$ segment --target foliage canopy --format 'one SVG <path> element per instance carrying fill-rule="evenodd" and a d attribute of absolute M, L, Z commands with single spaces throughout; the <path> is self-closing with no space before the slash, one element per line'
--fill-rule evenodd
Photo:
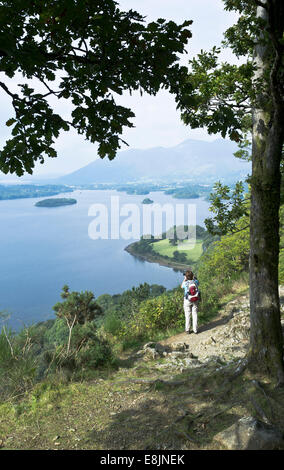
<path fill-rule="evenodd" d="M 99 144 L 98 153 L 100 157 L 114 158 L 121 142 L 123 126 L 134 127 L 130 119 L 134 117 L 132 110 L 117 104 L 117 95 L 121 95 L 125 90 L 139 90 L 155 95 L 162 86 L 177 95 L 187 69 L 178 65 L 178 54 L 182 54 L 191 34 L 187 28 L 192 21 L 186 21 L 180 25 L 160 19 L 147 25 L 140 14 L 132 10 L 126 12 L 120 11 L 115 0 L 62 0 L 58 1 L 32 0 L 2 0 L 0 4 L 0 70 L 5 77 L 0 83 L 0 87 L 10 96 L 15 113 L 6 123 L 12 130 L 12 136 L 1 151 L 0 171 L 14 173 L 20 176 L 25 172 L 32 173 L 35 161 L 44 162 L 45 156 L 56 157 L 57 153 L 53 145 L 60 132 L 73 128 L 91 142 Z M 59 115 L 50 103 L 49 98 L 61 99 L 63 112 Z M 19 73 L 22 78 L 15 91 L 11 79 L 18 78 Z M 35 90 L 30 83 L 30 79 L 38 81 L 41 91 Z M 65 117 L 65 104 L 72 107 L 71 116 Z"/>

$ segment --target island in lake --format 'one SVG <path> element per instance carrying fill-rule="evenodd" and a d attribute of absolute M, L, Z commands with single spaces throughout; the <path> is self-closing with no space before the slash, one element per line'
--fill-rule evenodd
<path fill-rule="evenodd" d="M 56 207 L 68 205 L 72 205 L 77 203 L 77 201 L 76 199 L 68 198 L 49 198 L 51 199 L 47 199 L 40 201 L 38 201 L 35 205 L 35 206 L 40 207 Z"/>
<path fill-rule="evenodd" d="M 142 204 L 152 204 L 154 201 L 149 198 L 145 198 L 142 202 Z"/>

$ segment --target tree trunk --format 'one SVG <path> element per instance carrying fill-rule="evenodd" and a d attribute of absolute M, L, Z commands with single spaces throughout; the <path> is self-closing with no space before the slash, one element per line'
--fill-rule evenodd
<path fill-rule="evenodd" d="M 279 234 L 280 182 L 281 184 L 280 165 L 284 133 L 284 120 L 283 105 L 277 82 L 279 78 L 279 70 L 277 70 L 277 55 L 270 42 L 263 46 L 260 42 L 255 49 L 255 61 L 257 68 L 254 79 L 257 81 L 270 72 L 270 83 L 269 88 L 258 93 L 253 114 L 252 163 L 251 194 L 250 245 L 250 304 L 251 320 L 250 349 L 249 353 L 250 365 L 251 369 L 260 369 L 284 384 L 283 345 L 283 338 L 281 326 L 278 284 Z M 271 27 L 271 18 L 268 10 L 258 6 L 257 16 L 263 18 Z M 279 2 L 275 0 L 274 5 L 283 10 Z M 257 90 L 261 90 L 260 83 L 256 84 Z M 276 56 L 272 60 L 271 52 Z"/>

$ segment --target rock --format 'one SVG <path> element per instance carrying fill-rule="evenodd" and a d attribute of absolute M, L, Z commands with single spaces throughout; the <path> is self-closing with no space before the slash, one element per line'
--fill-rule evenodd
<path fill-rule="evenodd" d="M 197 359 L 185 358 L 184 360 L 186 367 L 188 367 L 192 368 L 200 366 L 202 363 Z"/>
<path fill-rule="evenodd" d="M 145 350 L 149 348 L 155 348 L 156 344 L 155 342 L 149 342 L 147 343 L 143 346 L 144 351 Z"/>
<path fill-rule="evenodd" d="M 167 355 L 170 351 L 171 353 L 171 348 L 169 346 L 165 345 L 161 345 L 160 343 L 156 343 L 155 346 L 155 351 L 159 353 L 162 357 L 163 356 L 165 352 Z"/>
<path fill-rule="evenodd" d="M 140 357 L 144 355 L 145 354 L 145 350 L 143 349 L 144 350 L 140 350 L 136 352 L 136 357 Z"/>
<path fill-rule="evenodd" d="M 159 353 L 154 349 L 150 347 L 149 347 L 145 349 L 144 350 L 144 356 L 148 357 L 152 359 L 158 359 L 156 358 L 160 357 Z"/>
<path fill-rule="evenodd" d="M 179 342 L 180 343 L 174 343 L 171 345 L 171 349 L 174 351 L 178 351 L 183 352 L 189 349 L 189 345 L 188 344 Z"/>
<path fill-rule="evenodd" d="M 190 353 L 189 356 L 191 359 L 198 359 L 198 356 L 193 355 L 195 354 Z"/>
<path fill-rule="evenodd" d="M 174 359 L 188 357 L 188 353 L 184 351 L 175 351 L 169 354 L 170 358 Z"/>
<path fill-rule="evenodd" d="M 248 417 L 243 417 L 230 427 L 219 433 L 215 436 L 214 440 L 227 450 L 273 450 L 284 449 L 284 442 L 282 433 L 272 425 L 269 425 L 250 416 Z"/>

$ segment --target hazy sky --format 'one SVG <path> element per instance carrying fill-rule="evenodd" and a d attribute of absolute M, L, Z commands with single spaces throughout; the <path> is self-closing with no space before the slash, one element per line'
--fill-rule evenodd
<path fill-rule="evenodd" d="M 184 64 L 202 49 L 208 50 L 214 45 L 219 45 L 223 38 L 223 32 L 237 19 L 235 14 L 224 11 L 222 0 L 119 0 L 120 6 L 123 10 L 133 9 L 146 16 L 146 21 L 151 21 L 162 18 L 180 23 L 187 19 L 193 20 L 193 24 L 190 28 L 193 34 L 188 46 L 188 54 L 181 59 Z M 174 146 L 186 139 L 193 138 L 205 140 L 215 139 L 217 136 L 209 136 L 205 130 L 199 129 L 192 130 L 182 124 L 180 117 L 175 105 L 174 97 L 165 91 L 161 91 L 155 98 L 144 94 L 141 98 L 139 91 L 131 96 L 127 93 L 118 99 L 121 104 L 131 108 L 136 115 L 133 121 L 135 128 L 125 130 L 122 138 L 128 142 L 130 148 L 146 148 L 160 146 L 169 147 Z M 57 141 L 56 146 L 58 153 L 58 159 L 47 159 L 44 165 L 37 165 L 33 175 L 41 176 L 56 175 L 69 173 L 89 163 L 97 157 L 96 146 L 86 141 L 74 131 L 63 132 Z M 1 104 L 0 117 L 1 121 L 0 134 L 0 140 L 1 148 L 9 134 L 9 130 L 4 123 L 14 114 L 8 97 L 1 90 Z M 228 51 L 223 53 L 223 59 L 231 61 L 235 60 Z M 5 176 L 0 173 L 0 180 L 6 180 Z M 20 83 L 19 76 L 13 83 Z"/>

